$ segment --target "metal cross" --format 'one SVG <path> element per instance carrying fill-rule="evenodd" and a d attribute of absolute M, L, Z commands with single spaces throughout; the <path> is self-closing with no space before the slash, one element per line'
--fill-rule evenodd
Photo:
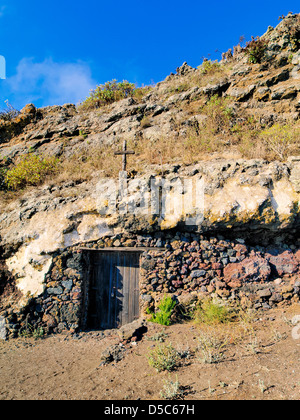
<path fill-rule="evenodd" d="M 113 154 L 118 155 L 122 155 L 122 170 L 125 171 L 126 171 L 127 159 L 127 155 L 131 154 L 135 154 L 135 152 L 133 151 L 128 151 L 127 148 L 127 142 L 126 139 L 123 143 L 123 151 L 118 151 Z"/>

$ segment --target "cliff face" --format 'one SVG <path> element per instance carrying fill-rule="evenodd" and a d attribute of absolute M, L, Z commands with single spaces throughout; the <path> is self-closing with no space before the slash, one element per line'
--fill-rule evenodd
<path fill-rule="evenodd" d="M 117 182 L 114 189 L 107 189 L 107 179 L 91 181 L 78 185 L 74 183 L 64 184 L 60 188 L 45 186 L 29 193 L 17 203 L 13 202 L 1 216 L 1 244 L 7 267 L 17 277 L 18 288 L 25 294 L 40 294 L 43 289 L 45 275 L 51 266 L 53 254 L 72 246 L 91 242 L 108 235 L 131 233 L 152 234 L 160 231 L 177 230 L 211 234 L 225 234 L 226 236 L 244 238 L 252 243 L 263 244 L 274 243 L 278 245 L 285 243 L 292 243 L 298 247 L 300 221 L 299 216 L 299 186 L 294 181 L 293 175 L 298 180 L 300 161 L 285 163 L 268 163 L 261 161 L 226 160 L 216 163 L 207 162 L 184 168 L 170 167 L 171 172 L 163 177 L 149 174 L 139 179 L 128 180 L 129 193 L 120 200 Z M 185 212 L 189 191 L 184 189 L 186 180 L 193 182 L 196 188 L 199 183 L 198 205 Z M 163 180 L 164 184 L 161 199 L 154 201 L 157 186 L 161 186 Z M 160 213 L 152 212 L 151 207 L 154 203 L 164 209 Z M 134 199 L 136 208 L 130 208 Z M 115 194 L 117 205 L 115 204 L 113 194 Z"/>
<path fill-rule="evenodd" d="M 155 86 L 141 99 L 127 98 L 100 110 L 84 111 L 72 104 L 40 109 L 28 104 L 16 119 L 0 124 L 0 156 L 10 166 L 26 153 L 58 157 L 63 163 L 70 161 L 71 165 L 78 166 L 76 176 L 48 179 L 44 185 L 28 189 L 1 204 L 0 227 L 0 247 L 3 263 L 10 274 L 15 277 L 17 288 L 22 294 L 21 304 L 30 296 L 41 296 L 45 287 L 45 279 L 53 263 L 53 257 L 76 245 L 93 243 L 103 238 L 130 234 L 151 235 L 179 231 L 241 239 L 252 245 L 292 246 L 293 252 L 299 248 L 300 219 L 299 215 L 300 177 L 299 137 L 286 147 L 292 147 L 293 156 L 286 157 L 282 149 L 276 151 L 278 160 L 242 157 L 234 141 L 245 125 L 250 124 L 254 136 L 253 120 L 257 131 L 279 124 L 291 127 L 294 134 L 299 127 L 300 97 L 300 28 L 299 15 L 289 15 L 275 29 L 270 27 L 265 35 L 264 61 L 250 64 L 249 58 L 242 49 L 236 47 L 233 56 L 228 54 L 210 77 L 208 65 L 193 69 L 185 63 L 163 81 Z M 138 150 L 140 144 L 154 152 L 165 144 L 179 144 L 184 149 L 188 141 L 199 144 L 201 130 L 208 130 L 211 116 L 207 107 L 214 113 L 211 103 L 218 104 L 217 98 L 226 102 L 225 112 L 230 116 L 227 129 L 223 127 L 225 120 L 214 120 L 216 140 L 224 147 L 210 153 L 209 148 L 203 160 L 194 159 L 187 164 L 180 157 L 158 161 L 152 165 L 143 163 L 135 170 L 137 160 L 133 161 L 125 189 L 120 187 L 124 179 L 112 178 L 99 167 L 85 176 L 83 168 L 91 153 L 100 148 L 102 154 L 108 150 L 115 150 L 125 138 Z M 108 165 L 119 166 L 119 161 L 113 160 Z"/>

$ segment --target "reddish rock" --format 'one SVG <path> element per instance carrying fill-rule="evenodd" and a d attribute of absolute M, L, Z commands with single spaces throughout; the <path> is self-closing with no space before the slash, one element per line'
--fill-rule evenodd
<path fill-rule="evenodd" d="M 229 297 L 230 293 L 230 291 L 225 289 L 217 289 L 216 292 L 220 297 L 225 297 L 225 298 Z"/>
<path fill-rule="evenodd" d="M 286 284 L 282 286 L 281 289 L 281 293 L 288 293 L 292 292 L 294 288 L 293 287 L 291 284 Z"/>
<path fill-rule="evenodd" d="M 234 250 L 238 251 L 237 252 L 237 256 L 239 256 L 247 253 L 248 251 L 247 247 L 246 246 L 241 244 L 237 244 L 236 246 L 235 244 Z"/>
<path fill-rule="evenodd" d="M 211 264 L 213 270 L 221 270 L 223 267 L 222 263 L 218 262 L 214 263 L 212 263 L 212 266 Z"/>
<path fill-rule="evenodd" d="M 199 267 L 197 268 L 204 270 L 202 269 L 207 270 L 210 268 L 210 264 L 204 263 L 199 263 Z"/>
<path fill-rule="evenodd" d="M 242 287 L 242 281 L 241 281 L 237 279 L 233 280 L 227 283 L 230 288 L 232 289 L 236 289 Z"/>
<path fill-rule="evenodd" d="M 293 253 L 289 251 L 285 251 L 278 255 L 266 254 L 265 255 L 271 266 L 277 275 L 281 276 L 285 274 L 292 274 L 297 272 L 299 268 L 298 254 L 297 257 Z"/>
<path fill-rule="evenodd" d="M 180 273 L 183 275 L 187 274 L 188 270 L 186 266 L 183 266 L 181 269 Z"/>
<path fill-rule="evenodd" d="M 182 287 L 183 283 L 182 281 L 178 280 L 174 280 L 173 279 L 172 284 L 175 288 L 179 288 Z"/>
<path fill-rule="evenodd" d="M 224 278 L 227 283 L 238 280 L 243 281 L 267 281 L 271 273 L 271 267 L 266 259 L 256 255 L 246 258 L 242 262 L 236 263 L 231 263 L 227 265 L 224 269 Z"/>

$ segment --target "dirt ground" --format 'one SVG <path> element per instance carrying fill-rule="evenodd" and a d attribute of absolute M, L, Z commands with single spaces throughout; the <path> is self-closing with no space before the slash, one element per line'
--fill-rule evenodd
<path fill-rule="evenodd" d="M 256 315 L 256 319 L 246 322 L 227 325 L 209 326 L 190 322 L 164 327 L 158 324 L 148 323 L 148 330 L 137 343 L 129 343 L 123 347 L 124 352 L 122 360 L 101 366 L 101 355 L 106 348 L 120 342 L 116 331 L 80 333 L 72 336 L 62 334 L 41 339 L 23 338 L 0 342 L 0 400 L 9 400 L 163 400 L 161 392 L 165 393 L 167 384 L 178 381 L 178 398 L 185 400 L 196 400 L 277 399 L 296 400 L 300 398 L 300 322 L 295 326 L 290 322 L 295 315 L 300 315 L 300 304 L 291 307 L 272 310 Z M 180 363 L 172 372 L 165 371 L 159 372 L 149 364 L 148 355 L 159 346 L 171 344 L 181 354 Z M 204 363 L 199 348 L 199 337 L 205 333 L 214 334 L 222 338 L 225 345 L 222 349 L 223 359 L 215 363 Z"/>

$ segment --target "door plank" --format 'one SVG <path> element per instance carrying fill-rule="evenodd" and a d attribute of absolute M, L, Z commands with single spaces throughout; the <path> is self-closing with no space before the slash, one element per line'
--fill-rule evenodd
<path fill-rule="evenodd" d="M 133 319 L 138 319 L 139 317 L 139 268 L 139 264 L 140 256 L 139 254 L 135 254 L 135 262 L 133 280 Z"/>
<path fill-rule="evenodd" d="M 124 254 L 124 262 L 123 271 L 124 275 L 123 294 L 123 304 L 122 319 L 122 323 L 123 325 L 130 322 L 130 310 L 129 301 L 130 291 L 131 275 L 130 269 L 131 261 L 131 257 L 130 257 L 129 253 Z"/>
<path fill-rule="evenodd" d="M 111 328 L 116 328 L 133 321 L 139 317 L 139 252 L 108 252 L 98 251 L 91 254 L 91 264 L 89 306 L 89 315 L 88 313 L 89 325 L 93 328 L 100 328 L 104 329 Z"/>

